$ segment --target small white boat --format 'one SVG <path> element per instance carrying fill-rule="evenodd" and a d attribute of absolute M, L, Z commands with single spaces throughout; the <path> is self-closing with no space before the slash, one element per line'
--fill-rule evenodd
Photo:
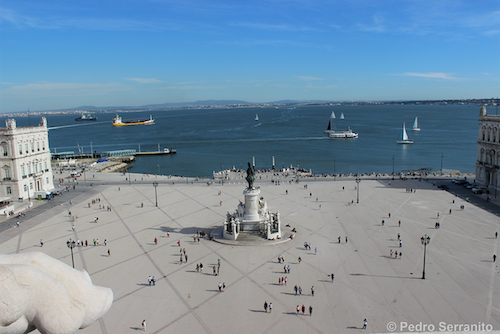
<path fill-rule="evenodd" d="M 344 119 L 344 114 L 342 113 L 341 112 L 340 119 Z"/>
<path fill-rule="evenodd" d="M 259 121 L 259 118 L 257 113 L 255 116 L 255 120 L 254 118 L 255 121 Z"/>
<path fill-rule="evenodd" d="M 405 126 L 405 123 L 403 123 L 402 136 L 402 140 L 397 140 L 397 144 L 412 144 L 414 143 L 413 140 L 410 140 L 407 134 Z"/>
<path fill-rule="evenodd" d="M 414 123 L 412 129 L 412 131 L 420 131 L 420 129 L 418 125 L 418 117 L 415 117 Z"/>

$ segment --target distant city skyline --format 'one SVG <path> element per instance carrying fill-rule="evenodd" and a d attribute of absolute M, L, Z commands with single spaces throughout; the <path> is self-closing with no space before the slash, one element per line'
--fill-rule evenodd
<path fill-rule="evenodd" d="M 218 0 L 212 1 L 150 0 L 69 2 L 65 1 L 3 0 L 0 4 L 0 113 L 34 110 L 53 110 L 88 105 L 99 107 L 110 106 L 134 106 L 207 100 L 240 100 L 258 103 L 285 100 L 362 101 L 491 98 L 499 97 L 500 86 L 500 1 L 383 1 L 321 1 L 279 0 L 236 2 Z"/>

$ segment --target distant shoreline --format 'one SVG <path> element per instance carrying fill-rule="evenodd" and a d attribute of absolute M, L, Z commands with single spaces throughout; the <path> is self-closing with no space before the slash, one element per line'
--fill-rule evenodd
<path fill-rule="evenodd" d="M 344 101 L 340 102 L 330 101 L 297 101 L 281 102 L 259 103 L 242 102 L 240 103 L 231 103 L 231 101 L 219 101 L 184 103 L 169 103 L 157 105 L 141 106 L 133 107 L 129 106 L 115 107 L 103 107 L 101 108 L 90 106 L 56 110 L 21 112 L 1 113 L 0 117 L 20 117 L 53 115 L 91 113 L 95 114 L 102 113 L 118 113 L 141 112 L 156 112 L 172 110 L 212 109 L 245 108 L 266 107 L 270 108 L 275 107 L 308 106 L 342 106 L 365 105 L 453 105 L 476 106 L 498 106 L 500 103 L 500 99 L 491 98 L 489 99 L 467 99 L 445 100 L 420 100 L 398 101 Z"/>

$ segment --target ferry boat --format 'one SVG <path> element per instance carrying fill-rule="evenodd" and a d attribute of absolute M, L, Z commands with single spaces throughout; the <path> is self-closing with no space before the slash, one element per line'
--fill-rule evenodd
<path fill-rule="evenodd" d="M 151 115 L 150 114 L 150 119 L 140 120 L 132 120 L 124 121 L 120 116 L 116 115 L 117 116 L 113 119 L 112 124 L 114 126 L 134 125 L 149 125 L 154 124 L 154 118 L 153 120 Z"/>
<path fill-rule="evenodd" d="M 351 130 L 349 127 L 348 130 L 344 130 L 336 131 L 338 130 L 333 130 L 329 132 L 329 138 L 358 138 L 359 135 Z"/>
<path fill-rule="evenodd" d="M 97 117 L 94 116 L 88 113 L 82 113 L 79 117 L 75 118 L 75 121 L 97 121 Z"/>

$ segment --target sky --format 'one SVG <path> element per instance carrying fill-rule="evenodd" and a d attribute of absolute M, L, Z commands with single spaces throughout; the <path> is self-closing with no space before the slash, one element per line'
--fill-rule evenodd
<path fill-rule="evenodd" d="M 1 0 L 0 5 L 0 113 L 33 110 L 52 110 L 85 106 L 135 106 L 173 102 L 191 102 L 199 100 L 241 100 L 258 103 L 285 100 L 367 101 L 488 98 L 500 96 L 500 1 L 491 0 L 345 0 L 87 0 L 83 1 L 15 0 Z"/>

